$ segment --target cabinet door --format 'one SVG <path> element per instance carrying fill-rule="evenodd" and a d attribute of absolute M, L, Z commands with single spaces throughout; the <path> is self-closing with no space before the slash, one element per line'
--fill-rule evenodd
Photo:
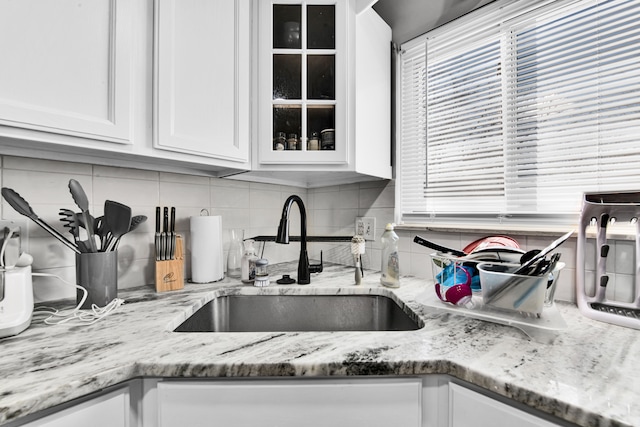
<path fill-rule="evenodd" d="M 416 427 L 421 426 L 421 380 L 366 380 L 358 381 L 340 380 L 274 381 L 161 382 L 158 387 L 159 427 L 230 426 L 246 427 L 253 426 L 305 427 L 350 426 L 387 427 L 391 426 Z"/>
<path fill-rule="evenodd" d="M 456 427 L 551 427 L 558 425 L 525 412 L 453 383 L 450 384 L 449 427 Z"/>
<path fill-rule="evenodd" d="M 129 427 L 129 410 L 130 404 L 128 388 L 124 388 L 106 394 L 68 408 L 23 425 L 23 427 L 82 427 L 86 426 L 97 427 Z"/>
<path fill-rule="evenodd" d="M 0 69 L 0 125 L 30 129 L 122 143 L 130 143 L 132 110 L 130 86 L 131 70 L 131 33 L 132 21 L 129 0 L 22 0 L 0 2 L 0 55 L 2 62 Z"/>
<path fill-rule="evenodd" d="M 260 164 L 284 164 L 291 165 L 314 164 L 348 164 L 348 131 L 347 127 L 348 107 L 347 89 L 349 44 L 347 34 L 349 13 L 354 13 L 349 7 L 350 0 L 327 1 L 317 0 L 272 0 L 259 2 L 259 123 L 257 140 Z"/>
<path fill-rule="evenodd" d="M 249 150 L 250 52 L 250 0 L 155 0 L 155 95 L 154 99 L 155 119 L 154 147 L 163 149 L 247 163 Z"/>

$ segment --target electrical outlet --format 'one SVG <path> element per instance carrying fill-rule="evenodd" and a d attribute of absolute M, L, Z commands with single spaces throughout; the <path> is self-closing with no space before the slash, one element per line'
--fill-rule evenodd
<path fill-rule="evenodd" d="M 375 241 L 375 217 L 357 217 L 355 224 L 356 234 L 364 237 L 368 241 Z"/>

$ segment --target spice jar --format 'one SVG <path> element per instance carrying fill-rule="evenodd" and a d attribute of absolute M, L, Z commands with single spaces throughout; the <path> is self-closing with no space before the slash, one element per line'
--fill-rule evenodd
<path fill-rule="evenodd" d="M 286 137 L 284 132 L 278 132 L 274 141 L 273 149 L 277 151 L 280 151 L 285 150 L 286 144 L 287 144 Z"/>
<path fill-rule="evenodd" d="M 311 137 L 308 142 L 307 146 L 307 150 L 312 151 L 318 150 L 320 149 L 320 145 L 318 132 L 312 132 Z"/>
<path fill-rule="evenodd" d="M 324 150 L 335 150 L 335 130 L 333 129 L 325 129 L 321 131 L 321 149 Z"/>
<path fill-rule="evenodd" d="M 289 134 L 289 136 L 287 140 L 287 145 L 286 149 L 289 150 L 297 150 L 298 148 L 298 139 L 297 134 Z"/>

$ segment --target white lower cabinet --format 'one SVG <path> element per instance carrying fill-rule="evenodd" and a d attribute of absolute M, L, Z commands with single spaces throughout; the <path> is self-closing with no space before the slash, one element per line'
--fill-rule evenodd
<path fill-rule="evenodd" d="M 564 425 L 551 422 L 499 401 L 483 394 L 454 383 L 449 383 L 448 427 L 550 427 Z"/>
<path fill-rule="evenodd" d="M 24 424 L 12 424 L 26 427 L 82 427 L 86 426 L 97 427 L 134 427 L 130 422 L 130 398 L 128 386 L 114 391 L 103 394 L 91 399 L 66 408 Z"/>
<path fill-rule="evenodd" d="M 159 383 L 157 393 L 159 427 L 205 426 L 277 426 L 281 427 L 348 426 L 388 427 L 392 426 L 421 427 L 421 400 L 422 380 L 413 379 L 350 380 L 284 380 L 248 381 L 237 380 L 225 381 L 167 381 Z"/>
<path fill-rule="evenodd" d="M 562 420 L 548 416 L 502 397 L 492 397 L 489 392 L 444 375 L 427 375 L 420 377 L 378 377 L 298 379 L 165 379 L 149 378 L 132 380 L 110 391 L 97 393 L 76 403 L 70 403 L 11 422 L 6 427 L 167 427 L 232 426 L 237 427 L 270 426 L 286 427 L 347 426 L 388 427 L 529 427 L 576 426 Z"/>

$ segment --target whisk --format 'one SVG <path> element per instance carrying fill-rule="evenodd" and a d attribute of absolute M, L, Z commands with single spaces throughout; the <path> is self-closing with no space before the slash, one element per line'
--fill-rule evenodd
<path fill-rule="evenodd" d="M 365 239 L 359 235 L 355 235 L 351 241 L 351 252 L 354 258 L 355 266 L 355 285 L 360 285 L 362 282 L 363 273 L 362 260 L 362 256 L 365 252 Z"/>

